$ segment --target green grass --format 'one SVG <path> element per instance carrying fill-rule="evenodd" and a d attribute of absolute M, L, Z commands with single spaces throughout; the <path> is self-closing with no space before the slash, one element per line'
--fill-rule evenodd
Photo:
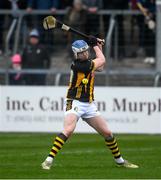
<path fill-rule="evenodd" d="M 111 153 L 104 144 L 103 138 L 96 134 L 75 134 L 68 141 L 56 157 L 54 165 L 50 171 L 45 171 L 41 169 L 40 165 L 48 153 L 51 147 L 54 135 L 50 134 L 15 133 L 0 133 L 0 178 L 3 179 L 7 178 L 18 179 L 62 179 L 60 178 L 69 179 L 102 179 L 100 178 L 109 179 L 155 179 L 161 178 L 161 135 L 116 135 L 121 152 L 126 159 L 139 165 L 140 169 L 133 169 L 117 168 L 113 160 Z"/>

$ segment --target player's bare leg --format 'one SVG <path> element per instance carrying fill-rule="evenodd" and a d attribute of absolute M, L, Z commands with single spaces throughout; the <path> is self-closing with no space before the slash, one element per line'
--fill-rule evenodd
<path fill-rule="evenodd" d="M 98 116 L 88 119 L 86 119 L 86 122 L 91 126 L 100 134 L 105 138 L 105 142 L 107 146 L 108 146 L 112 153 L 115 161 L 118 167 L 134 168 L 138 168 L 138 166 L 129 162 L 128 161 L 123 159 L 120 153 L 119 147 L 118 147 L 116 139 L 112 134 L 112 133 L 109 129 L 105 120 L 100 116 Z"/>
<path fill-rule="evenodd" d="M 66 141 L 72 134 L 76 126 L 77 120 L 77 116 L 74 114 L 69 114 L 65 116 L 64 123 L 64 128 L 63 132 L 57 135 L 53 143 L 53 145 L 50 152 L 48 156 L 42 164 L 42 168 L 46 170 L 50 170 L 51 167 L 53 163 L 53 161 L 58 152 L 60 151 Z"/>

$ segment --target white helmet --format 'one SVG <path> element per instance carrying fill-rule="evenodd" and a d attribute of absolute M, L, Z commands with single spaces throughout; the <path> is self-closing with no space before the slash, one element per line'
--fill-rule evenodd
<path fill-rule="evenodd" d="M 73 42 L 72 46 L 72 50 L 74 54 L 76 57 L 77 59 L 77 54 L 88 50 L 89 48 L 88 44 L 83 40 L 77 40 Z"/>

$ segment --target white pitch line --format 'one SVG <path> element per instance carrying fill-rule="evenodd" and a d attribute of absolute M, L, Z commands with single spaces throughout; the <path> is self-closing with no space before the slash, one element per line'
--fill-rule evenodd
<path fill-rule="evenodd" d="M 107 148 L 103 149 L 99 150 L 101 149 L 91 149 L 75 150 L 70 151 L 72 150 L 69 151 L 65 149 L 67 148 L 65 148 L 59 152 L 61 152 L 61 154 L 90 154 L 94 153 L 98 154 L 105 153 L 110 150 Z M 153 151 L 154 149 L 155 148 L 150 148 L 151 147 L 147 148 L 122 148 L 122 151 L 126 152 L 127 151 L 137 151 L 141 152 L 142 150 L 142 152 L 147 151 Z M 34 152 L 32 153 L 26 153 L 18 155 L 21 157 L 34 156 L 36 155 L 41 154 L 43 153 L 41 152 Z M 7 154 L 7 157 L 13 156 L 13 154 Z M 0 154 L 0 157 L 3 157 L 4 155 L 5 154 Z M 155 149 L 156 151 L 156 148 Z M 158 149 L 159 151 L 159 148 Z"/>

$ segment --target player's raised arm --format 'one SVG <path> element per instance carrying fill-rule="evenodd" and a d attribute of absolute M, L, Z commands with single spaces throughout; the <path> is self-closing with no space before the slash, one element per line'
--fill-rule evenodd
<path fill-rule="evenodd" d="M 97 57 L 93 60 L 95 64 L 95 70 L 98 71 L 102 71 L 106 61 L 105 57 L 102 51 L 102 47 L 103 43 L 104 43 L 102 39 L 94 38 L 96 37 L 91 37 L 89 41 L 89 43 L 93 48 L 95 52 L 96 56 Z"/>

